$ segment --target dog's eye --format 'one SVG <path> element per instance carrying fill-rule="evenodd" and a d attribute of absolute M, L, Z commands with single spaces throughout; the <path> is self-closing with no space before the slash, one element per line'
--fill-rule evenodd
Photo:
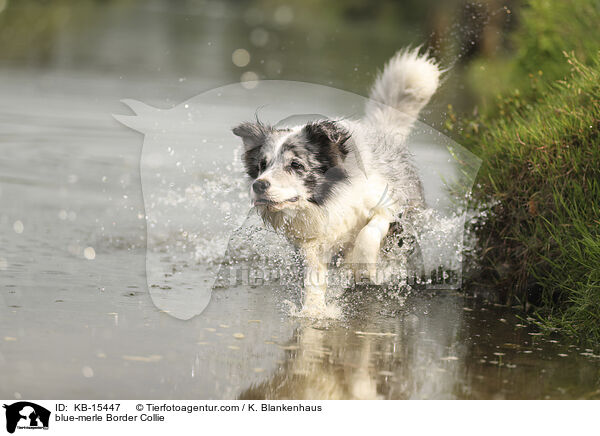
<path fill-rule="evenodd" d="M 298 171 L 304 170 L 304 166 L 299 162 L 295 161 L 292 161 L 290 165 L 291 168 L 295 170 L 300 170 Z"/>
<path fill-rule="evenodd" d="M 266 168 L 266 160 L 264 159 L 260 161 L 258 167 L 259 172 L 262 173 Z"/>

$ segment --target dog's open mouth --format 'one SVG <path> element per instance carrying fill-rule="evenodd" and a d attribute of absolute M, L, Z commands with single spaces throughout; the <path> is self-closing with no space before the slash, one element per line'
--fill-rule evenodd
<path fill-rule="evenodd" d="M 267 206 L 274 207 L 285 204 L 286 203 L 290 203 L 297 202 L 299 199 L 298 195 L 291 198 L 280 202 L 277 202 L 270 199 L 262 198 L 258 198 L 254 200 L 254 205 L 257 206 Z"/>

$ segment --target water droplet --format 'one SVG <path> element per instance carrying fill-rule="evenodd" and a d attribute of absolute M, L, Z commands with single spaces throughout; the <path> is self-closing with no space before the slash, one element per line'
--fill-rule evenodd
<path fill-rule="evenodd" d="M 241 77 L 242 86 L 247 89 L 251 89 L 255 88 L 258 84 L 258 78 L 257 74 L 251 71 L 246 71 L 248 72 L 243 73 Z"/>
<path fill-rule="evenodd" d="M 93 247 L 86 247 L 83 253 L 85 258 L 89 260 L 94 260 L 96 255 L 95 251 Z"/>
<path fill-rule="evenodd" d="M 292 22 L 294 17 L 293 9 L 289 6 L 285 5 L 281 5 L 275 10 L 274 14 L 274 18 L 277 23 L 282 25 L 286 25 Z"/>
<path fill-rule="evenodd" d="M 250 40 L 254 46 L 262 47 L 265 46 L 268 42 L 269 38 L 269 34 L 265 29 L 258 27 L 254 29 L 253 29 L 251 33 L 250 34 Z"/>
<path fill-rule="evenodd" d="M 88 366 L 84 366 L 82 369 L 82 373 L 84 377 L 89 378 L 93 377 L 94 376 L 94 372 L 92 368 Z"/>
<path fill-rule="evenodd" d="M 23 233 L 24 229 L 24 224 L 19 220 L 18 220 L 13 223 L 13 229 L 15 232 L 15 233 L 19 234 Z"/>
<path fill-rule="evenodd" d="M 232 61 L 236 66 L 240 67 L 244 67 L 248 65 L 250 61 L 250 54 L 247 50 L 240 48 L 235 50 L 234 51 L 232 55 Z"/>

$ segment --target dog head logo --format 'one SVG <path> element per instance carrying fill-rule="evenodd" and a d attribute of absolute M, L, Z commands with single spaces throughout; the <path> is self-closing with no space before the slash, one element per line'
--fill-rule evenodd
<path fill-rule="evenodd" d="M 2 405 L 6 410 L 6 428 L 9 433 L 14 433 L 16 429 L 48 429 L 51 412 L 43 407 L 31 402 L 22 401 L 7 405 Z"/>

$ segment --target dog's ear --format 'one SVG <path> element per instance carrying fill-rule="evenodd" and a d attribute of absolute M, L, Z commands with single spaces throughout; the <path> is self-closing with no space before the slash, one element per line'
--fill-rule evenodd
<path fill-rule="evenodd" d="M 241 137 L 243 142 L 244 147 L 243 160 L 247 174 L 253 179 L 257 178 L 260 172 L 259 169 L 259 163 L 262 147 L 265 143 L 269 134 L 273 133 L 273 128 L 258 121 L 254 123 L 245 122 L 233 128 L 232 131 L 235 135 Z"/>
<path fill-rule="evenodd" d="M 243 143 L 246 151 L 262 146 L 267 138 L 268 134 L 272 132 L 272 128 L 259 122 L 254 123 L 248 122 L 244 122 L 232 129 L 233 134 L 242 138 Z"/>
<path fill-rule="evenodd" d="M 348 131 L 337 122 L 329 120 L 323 120 L 310 123 L 305 126 L 303 130 L 307 140 L 313 147 L 318 147 L 319 160 L 325 160 L 330 166 L 334 166 L 344 160 L 349 151 L 347 143 L 351 135 Z"/>

